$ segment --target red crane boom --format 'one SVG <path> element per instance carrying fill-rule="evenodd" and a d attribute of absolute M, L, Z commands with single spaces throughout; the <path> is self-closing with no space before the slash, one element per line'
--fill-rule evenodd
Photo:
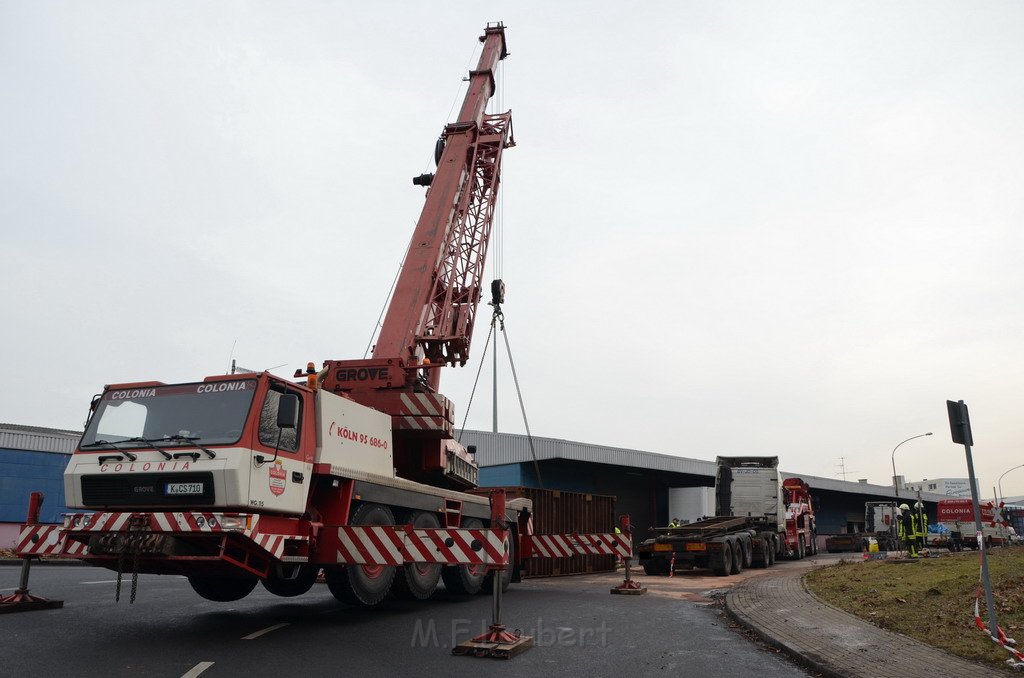
<path fill-rule="evenodd" d="M 418 221 L 371 359 L 325 361 L 324 389 L 347 394 L 354 400 L 392 415 L 396 435 L 407 430 L 401 454 L 396 448 L 396 466 L 402 476 L 421 480 L 425 472 L 443 471 L 450 476 L 454 467 L 471 466 L 457 484 L 475 484 L 475 464 L 451 438 L 454 430 L 454 414 L 451 402 L 437 392 L 440 366 L 466 364 L 478 304 L 482 293 L 481 283 L 500 182 L 503 149 L 513 146 L 511 112 L 487 114 L 484 109 L 496 90 L 494 73 L 499 61 L 507 56 L 504 25 L 489 23 L 480 39 L 483 45 L 477 67 L 469 73 L 468 89 L 457 120 L 446 126 L 437 145 L 437 174 L 418 177 L 413 183 L 428 186 L 425 203 Z"/>

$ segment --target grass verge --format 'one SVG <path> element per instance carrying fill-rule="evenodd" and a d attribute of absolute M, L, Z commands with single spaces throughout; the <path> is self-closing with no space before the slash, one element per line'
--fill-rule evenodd
<path fill-rule="evenodd" d="M 979 584 L 979 557 L 974 552 L 943 555 L 906 564 L 882 561 L 846 562 L 809 572 L 806 579 L 808 588 L 824 601 L 885 629 L 901 633 L 961 657 L 1008 669 L 1005 661 L 1011 656 L 974 626 L 974 603 Z M 995 548 L 988 556 L 999 625 L 1024 647 L 1024 547 Z M 987 625 L 988 617 L 982 594 L 981 616 Z"/>

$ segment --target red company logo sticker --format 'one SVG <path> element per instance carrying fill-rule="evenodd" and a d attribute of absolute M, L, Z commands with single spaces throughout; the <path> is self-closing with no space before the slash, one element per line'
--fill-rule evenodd
<path fill-rule="evenodd" d="M 285 481 L 286 477 L 286 472 L 279 460 L 269 470 L 269 489 L 275 496 L 279 496 L 284 493 L 286 485 Z"/>

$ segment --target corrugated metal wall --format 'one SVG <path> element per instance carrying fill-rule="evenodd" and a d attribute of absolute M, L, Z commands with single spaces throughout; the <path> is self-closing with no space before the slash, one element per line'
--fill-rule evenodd
<path fill-rule="evenodd" d="M 74 450 L 81 436 L 79 432 L 68 432 L 0 424 L 0 448 L 15 450 L 52 452 L 71 454 Z"/>
<path fill-rule="evenodd" d="M 29 496 L 32 491 L 44 492 L 44 502 L 40 515 L 41 522 L 52 523 L 61 522 L 63 513 L 68 511 L 65 502 L 63 483 L 63 472 L 68 462 L 68 455 L 47 452 L 0 449 L 0 522 L 20 523 L 25 521 Z"/>
<path fill-rule="evenodd" d="M 44 501 L 40 515 L 40 521 L 48 523 L 57 523 L 62 521 L 61 514 L 68 511 L 65 502 L 63 483 L 63 472 L 74 449 L 81 436 L 80 432 L 57 430 L 7 424 L 0 424 L 0 523 L 20 523 L 25 521 L 29 496 L 32 491 L 41 491 L 44 495 Z"/>
<path fill-rule="evenodd" d="M 599 495 L 521 487 L 506 487 L 508 498 L 527 498 L 533 501 L 534 534 L 579 534 L 612 533 L 615 527 L 615 497 Z M 615 567 L 615 557 L 589 555 L 569 558 L 531 558 L 526 561 L 523 571 L 523 577 L 542 577 L 613 571 Z"/>

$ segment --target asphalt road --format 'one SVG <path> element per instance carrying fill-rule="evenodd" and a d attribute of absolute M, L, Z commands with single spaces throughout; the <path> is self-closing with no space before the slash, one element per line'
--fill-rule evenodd
<path fill-rule="evenodd" d="M 451 656 L 451 646 L 482 632 L 490 624 L 491 597 L 455 597 L 441 591 L 428 603 L 389 602 L 368 611 L 338 603 L 320 583 L 306 595 L 291 599 L 277 598 L 260 587 L 242 601 L 218 604 L 200 599 L 181 577 L 141 575 L 136 603 L 129 604 L 130 577 L 124 579 L 121 602 L 114 603 L 115 573 L 98 568 L 35 566 L 31 576 L 32 593 L 66 601 L 63 609 L 0 615 L 4 653 L 1 674 L 14 676 L 125 676 L 182 677 L 322 675 L 326 676 L 521 675 L 568 671 L 581 676 L 627 675 L 806 676 L 804 670 L 736 633 L 723 613 L 708 601 L 706 589 L 726 583 L 725 579 L 706 577 L 644 578 L 652 593 L 642 596 L 612 596 L 607 590 L 622 578 L 612 574 L 532 580 L 514 585 L 504 599 L 503 622 L 534 636 L 537 646 L 510 660 Z M 0 593 L 7 594 L 18 584 L 19 567 L 1 567 Z"/>

